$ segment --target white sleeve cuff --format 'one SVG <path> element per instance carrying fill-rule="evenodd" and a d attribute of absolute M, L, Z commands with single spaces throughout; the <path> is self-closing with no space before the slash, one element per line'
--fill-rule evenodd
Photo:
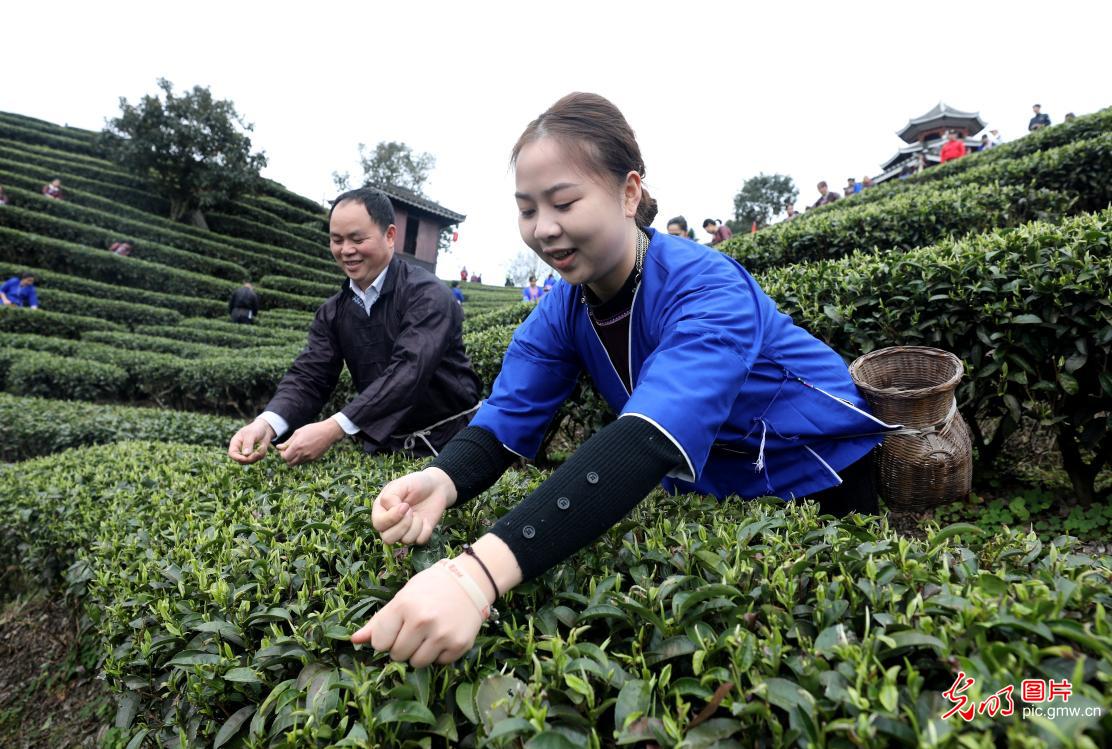
<path fill-rule="evenodd" d="M 268 423 L 274 431 L 277 438 L 282 436 L 288 430 L 289 424 L 285 419 L 276 413 L 271 411 L 264 411 L 259 417 Z"/>
<path fill-rule="evenodd" d="M 337 421 L 343 431 L 348 435 L 352 435 L 356 434 L 361 430 L 352 421 L 341 412 L 338 412 L 331 417 L 332 418 Z"/>

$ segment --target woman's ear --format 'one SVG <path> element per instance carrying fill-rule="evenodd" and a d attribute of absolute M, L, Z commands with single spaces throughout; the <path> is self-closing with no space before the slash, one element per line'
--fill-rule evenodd
<path fill-rule="evenodd" d="M 623 207 L 626 218 L 635 218 L 642 195 L 642 183 L 640 174 L 635 171 L 630 171 L 627 175 L 623 184 Z"/>

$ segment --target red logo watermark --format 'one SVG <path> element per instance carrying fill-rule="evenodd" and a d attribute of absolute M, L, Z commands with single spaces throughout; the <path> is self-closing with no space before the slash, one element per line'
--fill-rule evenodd
<path fill-rule="evenodd" d="M 946 720 L 956 715 L 969 722 L 979 715 L 1008 717 L 1015 713 L 1015 705 L 1012 696 L 1016 685 L 1007 685 L 977 703 L 964 693 L 975 684 L 975 678 L 967 676 L 964 672 L 959 672 L 953 684 L 942 695 L 954 705 L 941 716 Z M 1093 708 L 1040 707 L 1044 703 L 1068 702 L 1072 694 L 1072 686 L 1069 680 L 1024 679 L 1020 685 L 1020 698 L 1026 703 L 1035 704 L 1039 707 L 1023 707 L 1023 718 L 1034 716 L 1053 718 L 1057 715 L 1076 714 L 1094 715 Z"/>

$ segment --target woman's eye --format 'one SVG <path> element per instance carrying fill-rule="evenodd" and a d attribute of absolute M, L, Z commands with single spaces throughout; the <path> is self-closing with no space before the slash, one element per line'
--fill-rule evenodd
<path fill-rule="evenodd" d="M 555 206 L 558 210 L 565 211 L 571 207 L 575 201 L 565 203 L 561 204 L 555 204 Z"/>
<path fill-rule="evenodd" d="M 522 209 L 520 212 L 521 217 L 525 218 L 529 218 L 533 216 L 535 212 L 535 209 Z"/>

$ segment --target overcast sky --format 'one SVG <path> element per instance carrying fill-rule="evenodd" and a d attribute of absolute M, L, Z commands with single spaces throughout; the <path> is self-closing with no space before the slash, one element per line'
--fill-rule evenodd
<path fill-rule="evenodd" d="M 118 110 L 118 97 L 135 100 L 166 76 L 179 90 L 199 84 L 230 100 L 254 127 L 253 141 L 270 159 L 264 174 L 319 202 L 334 196 L 333 170 L 358 172 L 357 144 L 397 139 L 438 158 L 425 192 L 444 206 L 467 215 L 451 255 L 441 257 L 438 274 L 451 278 L 463 264 L 497 284 L 509 260 L 525 247 L 518 236 L 508 153 L 525 125 L 562 95 L 575 90 L 601 93 L 620 107 L 637 134 L 647 167 L 646 184 L 661 206 L 656 226 L 681 213 L 696 227 L 704 217 L 732 218 L 732 198 L 746 178 L 763 171 L 789 174 L 800 190 L 800 206 L 816 199 L 815 183 L 822 178 L 839 190 L 849 176 L 875 175 L 901 144 L 894 132 L 941 100 L 956 108 L 977 111 L 1008 140 L 1021 136 L 1036 101 L 1056 124 L 1068 110 L 1083 114 L 1112 104 L 1112 58 L 1107 51 L 1112 5 L 1107 0 L 1007 3 L 781 2 L 753 3 L 654 2 L 464 3 L 456 2 L 262 3 L 197 1 L 189 3 L 10 3 L 0 15 L 0 109 L 96 130 Z"/>

